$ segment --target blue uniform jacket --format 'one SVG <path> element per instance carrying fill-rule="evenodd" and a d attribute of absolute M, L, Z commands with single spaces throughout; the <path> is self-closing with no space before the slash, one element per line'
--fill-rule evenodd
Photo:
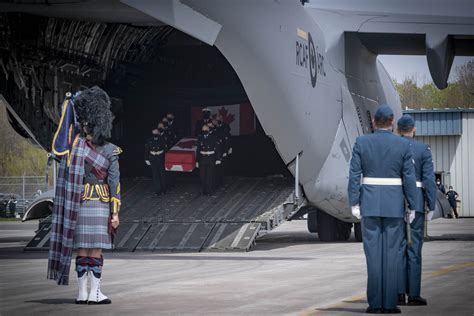
<path fill-rule="evenodd" d="M 433 163 L 431 151 L 429 146 L 412 138 L 408 137 L 406 138 L 412 143 L 412 152 L 415 163 L 415 171 L 416 181 L 423 183 L 423 189 L 418 186 L 417 191 L 416 206 L 415 210 L 418 212 L 424 212 L 425 202 L 427 203 L 429 210 L 434 211 L 436 202 L 436 187 Z"/>
<path fill-rule="evenodd" d="M 415 170 L 411 147 L 411 142 L 386 130 L 378 129 L 372 134 L 358 137 L 354 145 L 350 168 L 348 191 L 349 201 L 351 206 L 360 204 L 361 216 L 391 217 L 400 218 L 404 217 L 405 211 L 405 197 L 408 203 L 409 209 L 415 209 L 417 196 Z M 373 185 L 361 184 L 361 177 L 386 178 L 402 178 L 403 185 Z"/>

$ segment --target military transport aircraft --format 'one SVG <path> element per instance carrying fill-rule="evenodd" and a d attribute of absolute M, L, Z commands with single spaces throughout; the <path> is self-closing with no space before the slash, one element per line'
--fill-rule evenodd
<path fill-rule="evenodd" d="M 0 74 L 1 80 L 0 92 L 12 111 L 12 123 L 17 130 L 48 149 L 60 106 L 60 100 L 66 91 L 75 91 L 81 87 L 107 82 L 110 90 L 121 91 L 133 86 L 134 76 L 145 70 L 139 66 L 157 57 L 164 64 L 179 66 L 179 59 L 171 58 L 172 53 L 183 54 L 179 47 L 197 46 L 201 64 L 179 71 L 191 73 L 182 79 L 172 71 L 155 73 L 150 79 L 161 82 L 177 94 L 184 85 L 191 90 L 193 71 L 220 72 L 224 81 L 237 82 L 242 91 L 208 90 L 208 98 L 236 99 L 236 95 L 246 94 L 265 133 L 271 138 L 281 158 L 296 180 L 296 197 L 308 203 L 297 215 L 308 212 L 308 228 L 317 223 L 321 240 L 335 240 L 337 234 L 350 232 L 353 222 L 360 226 L 352 215 L 347 200 L 347 179 L 352 147 L 357 136 L 373 132 L 372 117 L 378 104 L 389 104 L 398 118 L 401 114 L 400 100 L 389 75 L 376 57 L 380 54 L 403 55 L 426 55 L 432 79 L 438 88 L 445 89 L 454 56 L 474 56 L 474 12 L 471 0 L 401 0 L 397 1 L 365 0 L 356 1 L 342 0 L 119 0 L 14 0 L 0 4 Z M 122 119 L 124 125 L 116 129 L 124 134 L 138 127 Z M 218 71 L 210 66 L 210 60 L 218 60 L 227 66 Z M 158 51 L 167 49 L 171 53 L 159 56 Z M 114 104 L 115 110 L 120 111 L 120 104 Z M 146 113 L 147 107 L 135 109 Z M 194 89 L 201 84 L 195 81 Z"/>

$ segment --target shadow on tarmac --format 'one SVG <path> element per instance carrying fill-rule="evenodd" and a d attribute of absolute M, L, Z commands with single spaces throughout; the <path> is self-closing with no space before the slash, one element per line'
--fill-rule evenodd
<path fill-rule="evenodd" d="M 37 300 L 25 301 L 25 303 L 34 303 L 50 305 L 57 305 L 70 304 L 75 305 L 75 301 L 73 299 L 67 298 L 56 298 L 54 299 L 45 299 Z"/>

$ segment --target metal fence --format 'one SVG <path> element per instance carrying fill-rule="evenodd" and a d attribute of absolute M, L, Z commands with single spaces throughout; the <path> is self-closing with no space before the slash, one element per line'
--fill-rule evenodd
<path fill-rule="evenodd" d="M 18 177 L 0 177 L 0 217 L 13 217 L 19 214 L 23 214 L 29 203 L 35 198 L 41 194 L 53 188 L 53 184 L 48 183 L 48 178 L 45 176 L 22 176 Z M 7 202 L 14 196 L 16 200 L 15 214 L 10 214 Z"/>
<path fill-rule="evenodd" d="M 43 176 L 22 176 L 18 177 L 0 177 L 0 196 L 9 195 L 15 195 L 17 199 L 19 198 L 28 200 L 33 198 L 39 191 L 44 192 L 52 188 L 52 186 L 47 181 L 47 177 Z"/>

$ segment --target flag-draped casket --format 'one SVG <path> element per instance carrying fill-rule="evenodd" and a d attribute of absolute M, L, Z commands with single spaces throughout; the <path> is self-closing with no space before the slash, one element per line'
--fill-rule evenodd
<path fill-rule="evenodd" d="M 196 162 L 196 154 L 197 138 L 183 138 L 175 145 L 165 154 L 165 170 L 170 171 L 191 172 L 194 170 Z"/>

